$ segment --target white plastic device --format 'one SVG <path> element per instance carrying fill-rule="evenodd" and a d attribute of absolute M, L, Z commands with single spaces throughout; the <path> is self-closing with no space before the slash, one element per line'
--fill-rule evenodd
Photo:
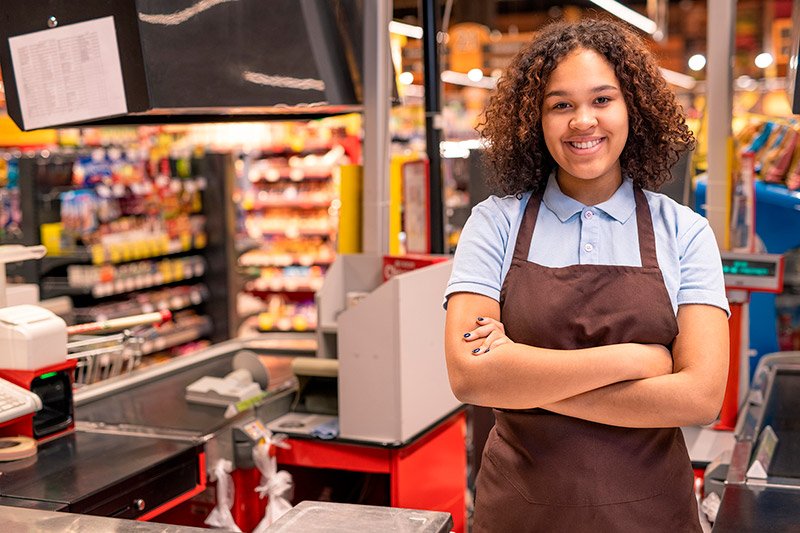
<path fill-rule="evenodd" d="M 67 327 L 65 321 L 50 311 L 38 306 L 30 305 L 19 305 L 0 309 L 0 368 L 18 370 L 32 370 L 65 362 L 67 354 Z"/>
<path fill-rule="evenodd" d="M 226 406 L 252 397 L 262 392 L 258 383 L 253 382 L 252 376 L 247 370 L 239 369 L 230 373 L 223 378 L 204 376 L 186 387 L 186 399 L 191 402 L 211 405 Z"/>
<path fill-rule="evenodd" d="M 38 395 L 6 380 L 0 378 L 0 423 L 6 422 L 35 412 L 42 408 L 42 402 Z"/>

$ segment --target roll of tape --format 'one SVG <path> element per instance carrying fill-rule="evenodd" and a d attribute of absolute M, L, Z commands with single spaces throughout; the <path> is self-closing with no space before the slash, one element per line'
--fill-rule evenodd
<path fill-rule="evenodd" d="M 31 438 L 22 436 L 12 437 L 0 438 L 0 461 L 4 462 L 9 461 L 13 461 L 34 456 L 37 452 L 37 444 L 35 440 Z"/>
<path fill-rule="evenodd" d="M 292 362 L 292 370 L 295 376 L 330 377 L 337 377 L 339 364 L 338 360 L 334 359 L 328 359 L 312 357 L 295 357 Z"/>

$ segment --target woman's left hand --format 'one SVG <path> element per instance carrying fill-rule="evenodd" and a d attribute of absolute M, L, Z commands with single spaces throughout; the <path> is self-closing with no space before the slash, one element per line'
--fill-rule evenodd
<path fill-rule="evenodd" d="M 492 349 L 504 344 L 513 342 L 505 333 L 504 325 L 499 321 L 489 318 L 479 316 L 476 320 L 477 327 L 471 331 L 464 334 L 464 341 L 468 343 L 476 343 L 473 347 L 471 352 L 475 355 L 480 355 L 488 352 Z M 480 344 L 477 343 L 482 340 Z"/>

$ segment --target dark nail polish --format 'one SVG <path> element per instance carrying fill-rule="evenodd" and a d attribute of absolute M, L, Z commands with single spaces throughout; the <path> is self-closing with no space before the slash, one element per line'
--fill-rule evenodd
<path fill-rule="evenodd" d="M 462 336 L 465 338 L 467 338 L 471 336 L 471 333 L 466 333 Z"/>
<path fill-rule="evenodd" d="M 480 348 L 477 348 L 473 350 L 472 353 L 478 353 L 480 350 Z"/>
<path fill-rule="evenodd" d="M 477 321 L 483 321 L 484 319 L 484 317 L 479 317 L 478 316 Z"/>

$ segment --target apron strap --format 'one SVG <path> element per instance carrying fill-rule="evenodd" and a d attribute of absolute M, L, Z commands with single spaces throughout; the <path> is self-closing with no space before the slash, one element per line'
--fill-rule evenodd
<path fill-rule="evenodd" d="M 528 259 L 533 234 L 539 210 L 543 195 L 541 191 L 530 196 L 525 209 L 516 240 L 513 258 L 519 261 L 527 261 Z"/>
<path fill-rule="evenodd" d="M 643 191 L 640 187 L 634 187 L 639 245 L 642 266 L 646 268 L 658 268 L 655 239 L 650 209 L 645 195 Z"/>

